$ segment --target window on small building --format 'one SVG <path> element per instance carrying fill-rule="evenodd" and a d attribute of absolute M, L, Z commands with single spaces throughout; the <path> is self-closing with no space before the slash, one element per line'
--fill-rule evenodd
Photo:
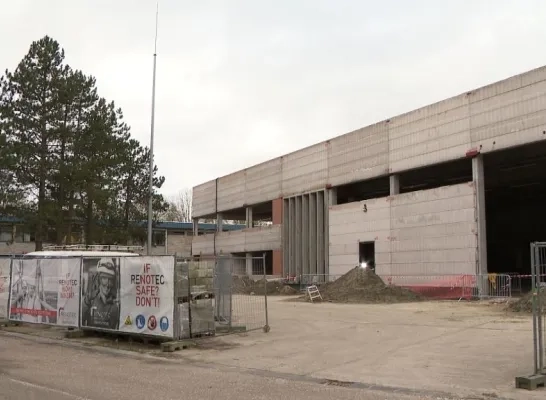
<path fill-rule="evenodd" d="M 153 234 L 153 241 L 152 239 L 153 246 L 157 246 L 162 247 L 160 246 L 165 246 L 165 231 L 154 231 Z"/>
<path fill-rule="evenodd" d="M 12 240 L 12 226 L 8 225 L 0 225 L 0 242 L 7 242 Z"/>

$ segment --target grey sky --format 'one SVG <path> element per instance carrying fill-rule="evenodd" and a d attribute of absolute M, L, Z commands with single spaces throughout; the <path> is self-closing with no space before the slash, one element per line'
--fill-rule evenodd
<path fill-rule="evenodd" d="M 161 191 L 167 195 L 300 148 L 503 78 L 546 64 L 546 54 L 543 50 L 546 34 L 546 2 L 542 0 L 359 0 L 225 0 L 160 0 L 156 125 L 156 161 L 167 182 Z M 147 146 L 149 142 L 155 0 L 0 0 L 2 10 L 0 68 L 14 69 L 33 41 L 48 33 L 65 48 L 69 64 L 97 77 L 99 92 L 123 109 L 134 136 Z"/>

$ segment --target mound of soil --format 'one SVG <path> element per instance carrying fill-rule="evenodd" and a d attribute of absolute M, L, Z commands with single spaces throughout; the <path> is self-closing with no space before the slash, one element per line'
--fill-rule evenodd
<path fill-rule="evenodd" d="M 255 281 L 246 276 L 240 277 L 234 275 L 232 282 L 232 294 L 244 294 L 265 295 L 265 280 L 263 279 Z M 267 295 L 296 295 L 300 293 L 296 290 L 289 286 L 285 285 L 280 281 L 276 280 L 267 281 Z"/>
<path fill-rule="evenodd" d="M 396 303 L 420 301 L 422 299 L 420 295 L 404 288 L 385 284 L 380 277 L 375 274 L 372 270 L 356 267 L 348 272 L 343 276 L 332 282 L 326 283 L 320 286 L 319 290 L 324 300 L 339 303 Z"/>
<path fill-rule="evenodd" d="M 522 313 L 532 313 L 532 300 L 533 294 L 530 292 L 518 300 L 513 302 L 508 305 L 508 310 L 513 312 Z M 546 310 L 546 289 L 542 289 L 540 294 L 541 302 L 543 310 Z"/>

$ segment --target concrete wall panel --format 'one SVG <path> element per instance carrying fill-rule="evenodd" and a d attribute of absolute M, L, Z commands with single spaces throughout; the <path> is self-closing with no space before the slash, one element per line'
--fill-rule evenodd
<path fill-rule="evenodd" d="M 245 202 L 246 170 L 242 170 L 218 179 L 218 211 L 226 211 L 242 207 Z"/>
<path fill-rule="evenodd" d="M 474 99 L 471 105 L 472 147 L 480 148 L 481 152 L 487 152 L 540 140 L 544 138 L 543 132 L 546 119 L 546 81 L 540 81 L 533 84 L 502 93 L 495 96 L 478 100 Z"/>
<path fill-rule="evenodd" d="M 182 234 L 178 234 L 168 233 L 167 236 L 167 250 L 168 254 L 177 254 L 178 256 L 189 257 L 191 254 L 193 236 L 187 236 Z"/>
<path fill-rule="evenodd" d="M 318 144 L 287 155 L 282 157 L 282 195 L 285 197 L 318 189 L 322 189 L 327 185 L 328 169 L 328 153 L 326 143 L 323 142 Z"/>
<path fill-rule="evenodd" d="M 192 256 L 203 254 L 204 255 L 209 255 L 214 254 L 214 234 L 205 234 L 207 235 L 194 236 L 192 242 Z"/>
<path fill-rule="evenodd" d="M 388 125 L 385 121 L 377 124 L 355 131 L 339 137 L 335 138 L 330 141 L 328 153 L 328 183 L 335 186 L 340 184 L 367 179 L 388 173 Z"/>
<path fill-rule="evenodd" d="M 245 203 L 249 205 L 255 204 L 281 197 L 282 165 L 281 158 L 277 158 L 246 169 Z"/>
<path fill-rule="evenodd" d="M 217 181 L 213 180 L 194 187 L 192 191 L 192 208 L 193 217 L 196 218 L 213 214 L 217 211 L 215 210 L 216 190 L 216 182 Z"/>
<path fill-rule="evenodd" d="M 258 227 L 244 230 L 245 236 L 245 251 L 251 252 L 251 251 L 274 250 L 281 248 L 281 240 L 282 236 L 281 231 L 281 225 L 272 225 L 267 227 Z"/>
<path fill-rule="evenodd" d="M 258 227 L 235 231 L 218 233 L 216 236 L 216 253 L 237 253 L 272 250 L 276 250 L 281 248 L 281 225 L 272 225 L 267 227 Z M 192 255 L 210 255 L 214 254 L 214 234 L 208 234 L 194 237 L 192 243 Z"/>
<path fill-rule="evenodd" d="M 342 275 L 359 263 L 359 242 L 374 241 L 376 253 L 376 265 L 382 265 L 388 268 L 390 261 L 390 215 L 390 203 L 387 198 L 381 198 L 333 206 L 329 210 L 329 225 L 330 239 L 329 243 L 330 257 L 330 275 Z"/>
<path fill-rule="evenodd" d="M 343 274 L 358 263 L 358 241 L 375 241 L 376 261 L 377 272 L 381 275 L 427 275 L 475 273 L 477 244 L 475 216 L 474 186 L 471 182 L 428 190 L 412 192 L 378 199 L 330 207 L 330 270 L 333 275 Z M 363 212 L 363 204 L 366 204 L 367 212 Z"/>
<path fill-rule="evenodd" d="M 433 163 L 443 162 L 462 157 L 470 147 L 470 124 L 469 101 L 466 95 L 462 95 L 431 105 L 402 116 L 393 118 L 390 123 L 389 130 L 389 156 L 390 168 L 393 173 L 419 167 Z"/>

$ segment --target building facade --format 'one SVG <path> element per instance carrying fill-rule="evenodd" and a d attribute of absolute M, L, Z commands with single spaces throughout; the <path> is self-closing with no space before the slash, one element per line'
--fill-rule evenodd
<path fill-rule="evenodd" d="M 489 272 L 526 271 L 529 260 L 529 241 L 546 240 L 546 223 L 541 206 L 546 199 L 546 67 L 542 67 L 375 124 L 193 187 L 193 212 L 195 218 L 216 218 L 220 228 L 224 219 L 246 219 L 246 229 L 230 232 L 218 231 L 193 238 L 193 254 L 252 254 L 266 251 L 272 253 L 272 275 L 288 277 L 307 275 L 341 275 L 362 262 L 374 262 L 379 275 L 418 275 L 485 274 Z M 269 220 L 269 226 L 254 226 L 257 219 Z"/>

